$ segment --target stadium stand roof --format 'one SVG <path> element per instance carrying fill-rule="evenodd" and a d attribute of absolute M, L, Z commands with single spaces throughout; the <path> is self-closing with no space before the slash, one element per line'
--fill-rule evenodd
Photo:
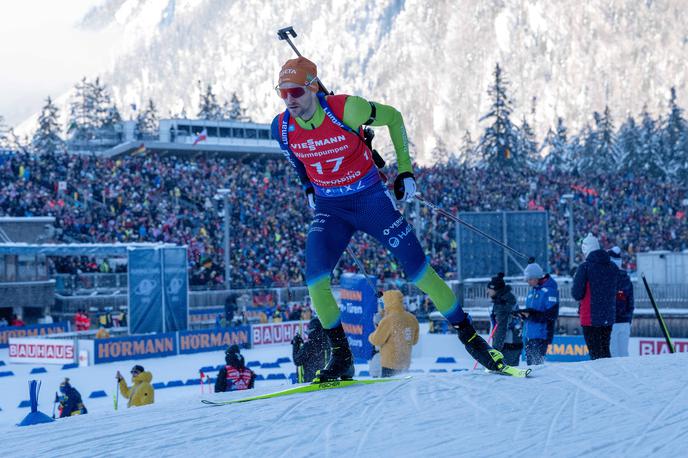
<path fill-rule="evenodd" d="M 154 248 L 171 247 L 177 245 L 171 244 L 147 243 L 111 244 L 37 244 L 14 243 L 0 244 L 0 255 L 38 255 L 61 256 L 79 256 L 83 255 L 98 256 L 126 256 L 129 249 L 139 248 Z"/>

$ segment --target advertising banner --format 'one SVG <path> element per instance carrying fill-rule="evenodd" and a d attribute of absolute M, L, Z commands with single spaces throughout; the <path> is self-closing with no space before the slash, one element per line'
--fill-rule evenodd
<path fill-rule="evenodd" d="M 582 336 L 563 336 L 555 335 L 553 343 L 549 345 L 546 357 L 546 361 L 557 362 L 566 362 L 585 361 L 590 359 L 588 349 Z M 633 337 L 629 339 L 629 356 L 641 356 L 663 354 L 670 353 L 665 339 L 661 337 Z M 672 339 L 674 346 L 676 352 L 688 352 L 688 339 Z M 525 352 L 521 357 L 525 361 Z"/>
<path fill-rule="evenodd" d="M 270 345 L 277 344 L 289 344 L 296 333 L 304 333 L 308 326 L 308 321 L 292 321 L 288 322 L 260 324 L 251 325 L 252 346 Z"/>
<path fill-rule="evenodd" d="M 189 322 L 192 324 L 212 322 L 216 322 L 218 318 L 218 315 L 221 316 L 224 314 L 224 306 L 211 306 L 213 307 L 195 308 L 189 308 Z"/>
<path fill-rule="evenodd" d="M 17 327 L 0 327 L 0 348 L 8 348 L 9 338 L 14 337 L 33 337 L 44 336 L 52 334 L 70 332 L 70 327 L 68 322 L 60 322 L 60 323 L 32 325 Z"/>
<path fill-rule="evenodd" d="M 163 323 L 162 300 L 161 250 L 152 248 L 137 248 L 129 250 L 128 264 L 128 273 L 129 325 L 130 333 L 134 334 L 164 331 Z"/>
<path fill-rule="evenodd" d="M 52 364 L 69 364 L 75 361 L 76 354 L 75 341 L 63 339 L 27 338 L 19 338 L 11 337 L 9 340 L 9 359 L 11 363 Z"/>
<path fill-rule="evenodd" d="M 349 342 L 352 352 L 357 363 L 365 363 L 372 357 L 373 347 L 368 340 L 368 336 L 374 331 L 373 317 L 377 310 L 377 298 L 363 274 L 354 274 L 346 273 L 342 275 L 339 292 L 342 311 L 341 316 L 341 321 Z M 371 276 L 370 278 L 375 286 L 376 278 Z"/>
<path fill-rule="evenodd" d="M 177 333 L 160 333 L 160 334 L 104 339 L 96 339 L 94 342 L 94 364 L 108 362 L 135 359 L 154 358 L 174 355 L 178 354 L 177 341 Z"/>
<path fill-rule="evenodd" d="M 548 347 L 546 356 L 546 360 L 552 362 L 569 362 L 589 360 L 589 352 L 586 344 L 582 336 L 565 336 L 555 335 L 552 343 Z M 525 353 L 523 353 L 523 360 L 525 360 Z"/>
<path fill-rule="evenodd" d="M 249 326 L 231 327 L 229 328 L 192 331 L 179 331 L 179 354 L 186 354 L 210 351 L 226 350 L 230 345 L 235 344 L 245 348 L 250 347 L 251 328 Z"/>
<path fill-rule="evenodd" d="M 664 338 L 639 337 L 631 340 L 629 355 L 635 355 L 637 350 L 639 356 L 663 354 L 669 353 L 669 348 Z M 676 352 L 688 352 L 688 340 L 684 339 L 672 339 L 675 351 Z"/>
<path fill-rule="evenodd" d="M 187 251 L 186 247 L 165 247 L 162 254 L 163 258 L 163 281 L 165 332 L 188 330 L 188 285 L 187 262 Z"/>

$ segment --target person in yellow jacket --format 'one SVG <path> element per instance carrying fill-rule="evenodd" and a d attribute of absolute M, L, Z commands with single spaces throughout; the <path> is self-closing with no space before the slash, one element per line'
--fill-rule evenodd
<path fill-rule="evenodd" d="M 154 403 L 154 390 L 151 384 L 152 378 L 151 372 L 145 371 L 143 367 L 139 365 L 135 365 L 131 371 L 133 385 L 129 388 L 118 370 L 116 377 L 118 381 L 121 394 L 128 399 L 127 407 L 137 406 L 141 406 Z"/>
<path fill-rule="evenodd" d="M 397 290 L 385 291 L 383 296 L 384 308 L 384 315 L 377 328 L 369 337 L 371 344 L 380 347 L 382 371 L 382 377 L 389 377 L 408 370 L 410 366 L 412 346 L 418 342 L 419 334 L 419 325 L 415 316 L 404 310 L 402 293 Z"/>

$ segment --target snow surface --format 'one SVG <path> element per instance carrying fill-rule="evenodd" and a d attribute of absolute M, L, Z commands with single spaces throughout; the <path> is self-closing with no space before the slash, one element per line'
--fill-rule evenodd
<path fill-rule="evenodd" d="M 282 382 L 258 382 L 255 391 L 202 395 L 198 386 L 157 390 L 155 405 L 128 409 L 120 398 L 120 410 L 113 412 L 111 397 L 86 401 L 90 414 L 24 428 L 13 426 L 29 410 L 8 408 L 15 403 L 14 391 L 22 389 L 26 398 L 27 367 L 10 381 L 0 379 L 1 433 L 5 444 L 12 444 L 10 456 L 90 457 L 95 456 L 166 456 L 219 453 L 230 456 L 495 456 L 499 455 L 574 456 L 684 456 L 688 445 L 688 386 L 685 370 L 688 353 L 602 360 L 578 363 L 553 364 L 536 368 L 531 379 L 517 379 L 487 374 L 480 370 L 438 374 L 413 374 L 411 380 L 327 391 L 220 407 L 203 406 L 201 398 L 231 399 L 283 389 Z M 45 384 L 38 409 L 50 415 L 51 390 L 66 372 L 83 395 L 104 385 L 114 387 L 113 371 L 129 369 L 133 361 L 64 371 L 54 369 L 41 376 Z M 184 379 L 202 365 L 217 364 L 223 354 L 218 352 L 139 361 L 159 380 Z M 455 336 L 424 335 L 412 367 L 429 369 L 438 367 L 434 357 L 455 355 L 458 364 L 443 366 L 449 369 L 471 365 Z M 266 361 L 290 354 L 288 345 L 245 351 L 247 361 L 256 358 Z"/>

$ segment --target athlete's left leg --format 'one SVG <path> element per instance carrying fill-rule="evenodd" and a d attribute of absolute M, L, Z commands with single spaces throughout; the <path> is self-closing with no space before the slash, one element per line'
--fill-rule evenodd
<path fill-rule="evenodd" d="M 429 263 L 411 225 L 405 219 L 397 209 L 396 205 L 388 191 L 381 191 L 367 197 L 356 223 L 357 228 L 374 237 L 398 259 L 408 279 L 429 296 L 438 310 L 453 325 L 460 323 L 465 320 L 467 316 L 450 287 L 443 281 Z"/>
<path fill-rule="evenodd" d="M 439 276 L 426 259 L 421 246 L 412 228 L 396 208 L 396 204 L 387 190 L 371 195 L 366 199 L 361 216 L 357 221 L 357 228 L 373 236 L 392 252 L 401 264 L 408 279 L 429 296 L 438 310 L 458 332 L 459 338 L 471 356 L 488 369 L 498 371 L 504 368 L 503 357 L 501 353 L 489 346 L 485 340 L 476 333 L 469 316 L 465 313 L 451 289 Z"/>

